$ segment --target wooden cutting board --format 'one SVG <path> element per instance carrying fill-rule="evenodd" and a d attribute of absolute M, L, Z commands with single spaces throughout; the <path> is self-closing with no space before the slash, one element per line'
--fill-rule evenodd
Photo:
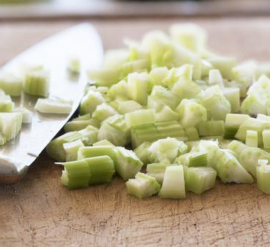
<path fill-rule="evenodd" d="M 0 187 L 0 246 L 135 246 L 265 246 L 270 246 L 270 196 L 264 194 L 257 190 L 255 185 L 225 185 L 218 182 L 215 188 L 199 196 L 188 192 L 186 200 L 162 200 L 157 197 L 153 197 L 145 200 L 139 200 L 127 194 L 124 182 L 119 178 L 115 178 L 111 184 L 96 186 L 85 189 L 69 191 L 60 183 L 61 167 L 55 166 L 45 153 L 30 168 L 29 172 L 21 182 L 13 186 L 5 187 Z M 188 19 L 189 22 L 194 21 L 207 29 L 210 35 L 210 46 L 217 51 L 227 54 L 234 54 L 241 59 L 253 58 L 270 60 L 270 17 L 261 19 Z M 26 48 L 44 38 L 75 23 L 71 21 L 59 21 L 57 22 L 40 22 L 0 23 L 0 61 L 1 65 Z M 100 33 L 106 49 L 111 48 L 117 48 L 122 46 L 121 40 L 125 37 L 140 38 L 145 31 L 155 28 L 165 29 L 172 23 L 186 20 L 168 19 L 141 19 L 139 20 L 119 20 L 93 21 Z"/>

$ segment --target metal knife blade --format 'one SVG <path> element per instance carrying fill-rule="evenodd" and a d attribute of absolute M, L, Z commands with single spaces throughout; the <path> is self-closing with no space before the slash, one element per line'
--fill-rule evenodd
<path fill-rule="evenodd" d="M 73 107 L 71 112 L 68 116 L 59 114 L 42 114 L 35 111 L 34 107 L 38 97 L 30 96 L 25 94 L 21 97 L 13 98 L 16 106 L 23 106 L 33 112 L 32 124 L 23 124 L 20 134 L 14 139 L 8 142 L 3 146 L 0 147 L 0 184 L 13 184 L 20 180 L 24 175 L 30 166 L 40 154 L 50 141 L 55 136 L 77 109 L 81 98 L 82 98 L 87 81 L 85 70 L 99 67 L 103 58 L 103 50 L 101 41 L 97 32 L 93 26 L 87 23 L 83 23 L 61 32 L 39 43 L 25 51 L 5 65 L 1 70 L 13 72 L 18 70 L 19 65 L 23 63 L 34 63 L 41 64 L 50 71 L 51 80 L 50 87 L 50 95 L 73 101 Z M 76 78 L 69 75 L 66 68 L 67 62 L 71 55 L 75 55 L 81 60 L 81 74 Z"/>

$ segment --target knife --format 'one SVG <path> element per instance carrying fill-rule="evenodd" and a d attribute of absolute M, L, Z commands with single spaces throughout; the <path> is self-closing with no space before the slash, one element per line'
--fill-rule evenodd
<path fill-rule="evenodd" d="M 48 144 L 74 113 L 78 107 L 87 83 L 86 69 L 94 69 L 100 67 L 103 57 L 103 50 L 101 40 L 97 32 L 93 26 L 87 23 L 83 23 L 70 28 L 52 36 L 28 49 L 2 67 L 0 71 L 18 72 L 19 65 L 24 64 L 41 64 L 50 71 L 51 78 L 50 85 L 50 96 L 59 97 L 59 98 L 73 101 L 73 105 L 72 110 L 69 115 L 53 114 L 41 114 L 34 110 L 34 107 L 38 97 L 31 96 L 24 94 L 20 97 L 12 97 L 16 107 L 23 106 L 33 113 L 32 124 L 23 124 L 21 131 L 17 137 L 0 147 L 0 184 L 13 184 L 19 181 L 25 174 L 30 166 L 36 159 Z M 71 55 L 75 55 L 81 61 L 81 72 L 79 76 L 75 77 L 70 75 L 67 71 L 67 63 Z"/>

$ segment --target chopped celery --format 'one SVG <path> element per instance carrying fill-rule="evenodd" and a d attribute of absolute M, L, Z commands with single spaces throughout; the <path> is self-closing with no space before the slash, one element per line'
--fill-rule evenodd
<path fill-rule="evenodd" d="M 18 112 L 22 114 L 22 123 L 31 123 L 32 121 L 32 117 L 33 113 L 27 109 L 23 107 L 17 107 L 19 108 L 15 108 L 14 111 L 14 112 Z"/>
<path fill-rule="evenodd" d="M 246 145 L 250 147 L 258 147 L 258 132 L 253 130 L 247 130 L 246 137 Z"/>
<path fill-rule="evenodd" d="M 266 160 L 258 160 L 258 165 L 256 168 L 257 185 L 258 189 L 259 189 L 263 192 L 267 194 L 270 194 L 270 165 L 267 163 L 270 161 Z"/>
<path fill-rule="evenodd" d="M 175 159 L 178 156 L 187 152 L 187 145 L 182 141 L 180 141 L 174 138 L 169 138 L 169 137 L 165 139 L 160 139 L 157 141 L 151 144 L 152 145 L 148 148 L 149 154 L 149 158 L 148 158 L 151 163 L 158 163 L 156 162 L 165 163 L 172 163 Z"/>
<path fill-rule="evenodd" d="M 224 183 L 229 183 L 233 182 L 238 183 L 253 183 L 253 179 L 252 177 L 246 170 L 240 163 L 229 151 L 224 149 L 223 151 L 222 149 L 222 154 L 217 161 L 216 165 L 216 169 L 219 177 Z M 241 153 L 245 152 L 245 150 Z M 241 163 L 244 165 L 242 162 Z"/>
<path fill-rule="evenodd" d="M 240 92 L 239 88 L 233 87 L 231 88 L 225 88 L 222 90 L 225 97 L 230 103 L 231 107 L 231 111 L 232 113 L 236 113 L 239 112 L 240 108 Z"/>
<path fill-rule="evenodd" d="M 72 104 L 70 101 L 66 101 L 57 99 L 43 99 L 39 98 L 35 106 L 35 109 L 40 112 L 42 113 L 61 114 L 68 114 L 71 112 L 72 108 Z"/>
<path fill-rule="evenodd" d="M 105 102 L 104 98 L 103 97 L 100 92 L 96 92 L 91 90 L 89 90 L 87 94 L 82 98 L 80 106 L 80 114 L 84 115 L 85 114 L 89 113 L 93 113 L 96 109 L 97 106 Z"/>
<path fill-rule="evenodd" d="M 163 106 L 161 110 L 156 112 L 156 120 L 157 122 L 170 121 L 177 121 L 179 119 L 179 115 L 175 112 L 169 107 L 165 105 L 166 106 Z"/>
<path fill-rule="evenodd" d="M 128 127 L 132 127 L 134 126 L 146 124 L 150 123 L 154 123 L 156 119 L 155 118 L 155 110 L 151 109 L 146 109 L 144 110 L 140 110 L 133 112 L 125 114 L 125 118 L 126 124 Z"/>
<path fill-rule="evenodd" d="M 81 69 L 81 63 L 79 59 L 75 57 L 71 58 L 70 58 L 67 64 L 67 68 L 70 72 L 75 74 L 79 74 Z"/>
<path fill-rule="evenodd" d="M 160 184 L 157 182 L 155 178 L 145 174 L 139 172 L 139 173 L 136 174 L 135 179 L 130 179 L 126 182 L 126 186 L 129 194 L 136 196 L 136 197 L 141 199 L 149 197 L 159 192 L 160 188 Z"/>
<path fill-rule="evenodd" d="M 49 93 L 49 88 L 50 84 L 49 73 L 47 70 L 35 70 L 27 73 L 25 77 L 23 86 L 24 92 L 28 94 L 33 95 L 44 97 L 47 97 Z"/>
<path fill-rule="evenodd" d="M 258 114 L 256 119 L 268 122 L 270 122 L 270 116 L 267 116 L 262 114 Z"/>
<path fill-rule="evenodd" d="M 91 119 L 91 115 L 89 113 L 87 114 L 81 115 L 77 117 L 72 119 L 72 121 L 76 121 L 87 120 Z"/>
<path fill-rule="evenodd" d="M 1 95 L 0 98 L 0 112 L 12 112 L 14 108 L 14 104 L 15 105 L 10 96 L 8 95 Z"/>
<path fill-rule="evenodd" d="M 116 167 L 116 171 L 124 180 L 128 180 L 130 178 L 134 178 L 135 176 L 140 170 L 143 164 L 132 150 L 128 150 L 122 147 L 118 147 L 117 149 L 116 156 L 117 161 L 116 164 L 115 169 Z"/>
<path fill-rule="evenodd" d="M 93 146 L 111 146 L 115 147 L 112 143 L 105 139 L 106 140 L 103 140 L 93 143 Z"/>
<path fill-rule="evenodd" d="M 255 177 L 256 177 L 256 167 L 259 159 L 264 159 L 270 161 L 270 154 L 267 152 L 261 149 L 252 147 L 247 147 L 241 152 L 239 156 L 239 160 L 245 169 Z"/>
<path fill-rule="evenodd" d="M 267 114 L 267 107 L 261 100 L 259 95 L 249 95 L 249 96 L 245 98 L 241 105 L 241 112 L 245 114 L 253 115 L 262 114 Z"/>
<path fill-rule="evenodd" d="M 162 198 L 179 199 L 184 198 L 186 197 L 185 186 L 184 173 L 184 169 L 182 165 L 178 165 L 180 166 L 167 166 L 164 175 L 162 186 L 158 195 Z"/>
<path fill-rule="evenodd" d="M 236 140 L 234 140 L 227 146 L 227 150 L 228 149 L 238 154 L 239 155 L 241 154 L 243 150 L 247 148 L 247 146 L 241 142 Z"/>
<path fill-rule="evenodd" d="M 149 157 L 150 153 L 149 148 L 151 145 L 151 143 L 149 142 L 144 142 L 135 149 L 134 150 L 135 153 L 138 157 L 143 163 L 145 165 L 149 163 Z"/>
<path fill-rule="evenodd" d="M 1 74 L 0 75 L 0 88 L 7 94 L 13 96 L 19 96 L 21 95 L 22 87 L 22 81 L 14 75 L 9 73 L 3 73 Z"/>
<path fill-rule="evenodd" d="M 270 148 L 270 129 L 266 129 L 268 130 L 263 130 L 262 134 L 263 138 L 263 147 L 266 148 Z"/>
<path fill-rule="evenodd" d="M 209 167 L 191 167 L 187 169 L 185 181 L 186 181 L 186 187 L 187 191 L 189 191 L 193 192 L 197 194 L 201 194 L 205 191 L 210 189 L 214 187 L 216 179 L 217 173 L 213 168 Z"/>
<path fill-rule="evenodd" d="M 127 100 L 129 101 L 124 101 L 119 104 L 118 106 L 118 110 L 120 114 L 124 114 L 132 112 L 139 110 L 143 109 L 142 108 L 142 106 L 138 103 L 137 102 L 132 100 Z"/>
<path fill-rule="evenodd" d="M 5 144 L 7 140 L 6 141 L 6 137 L 1 133 L 0 134 L 0 146 Z"/>
<path fill-rule="evenodd" d="M 163 184 L 164 174 L 167 166 L 176 166 L 177 164 L 160 163 L 150 163 L 152 164 L 148 164 L 146 170 L 147 168 L 147 174 L 155 178 L 159 184 Z"/>
<path fill-rule="evenodd" d="M 199 151 L 197 152 L 192 152 L 181 155 L 175 160 L 175 162 L 181 165 L 192 167 L 200 167 L 207 166 L 207 156 L 208 158 L 207 152 L 203 151 Z"/>
<path fill-rule="evenodd" d="M 109 69 L 105 68 L 106 69 L 99 69 L 87 71 L 88 78 L 93 81 L 99 86 L 107 86 L 109 87 L 119 81 L 120 77 L 118 70 L 113 69 Z"/>
<path fill-rule="evenodd" d="M 66 153 L 66 161 L 73 161 L 77 160 L 77 155 L 78 151 L 81 147 L 85 147 L 84 146 L 83 142 L 80 139 L 72 142 L 66 143 L 63 144 L 63 147 Z"/>
<path fill-rule="evenodd" d="M 73 118 L 73 120 L 67 123 L 66 124 L 64 127 L 65 132 L 76 131 L 81 130 L 85 128 L 90 125 L 94 127 L 99 128 L 100 124 L 100 122 L 99 121 L 95 119 L 81 120 L 74 120 Z"/>
<path fill-rule="evenodd" d="M 74 189 L 85 188 L 89 186 L 90 175 L 89 177 L 71 177 L 69 177 L 66 171 L 62 171 L 62 175 L 61 178 L 62 183 L 70 189 Z M 76 169 L 80 169 L 81 167 L 77 166 Z"/>
<path fill-rule="evenodd" d="M 16 137 L 20 130 L 22 125 L 22 114 L 20 113 L 14 112 L 12 113 L 0 113 L 0 131 L 1 135 L 3 135 L 6 140 L 7 141 L 8 141 Z"/>
<path fill-rule="evenodd" d="M 245 114 L 228 114 L 226 115 L 225 124 L 225 130 L 224 137 L 227 138 L 233 138 L 236 134 L 240 126 L 243 122 L 249 118 L 250 118 L 250 116 Z"/>
<path fill-rule="evenodd" d="M 154 68 L 150 71 L 149 76 L 149 77 L 151 81 L 154 85 L 160 85 L 165 86 L 165 81 L 169 73 L 169 71 L 167 67 L 156 67 L 158 68 Z"/>
<path fill-rule="evenodd" d="M 189 127 L 185 129 L 186 134 L 189 140 L 190 141 L 194 141 L 199 140 L 199 134 L 196 128 L 194 127 Z"/>
<path fill-rule="evenodd" d="M 110 87 L 107 94 L 110 98 L 114 99 L 120 96 L 126 96 L 127 88 L 127 82 L 123 80 L 121 80 L 121 81 L 115 84 Z"/>
<path fill-rule="evenodd" d="M 209 82 L 210 86 L 212 84 L 217 84 L 221 86 L 223 86 L 223 79 L 221 74 L 219 70 L 215 69 L 211 69 L 209 72 Z"/>
<path fill-rule="evenodd" d="M 220 120 L 221 121 L 210 121 L 200 122 L 198 126 L 199 128 L 199 135 L 202 136 L 222 136 L 224 133 L 224 122 Z"/>
<path fill-rule="evenodd" d="M 176 107 L 176 111 L 180 116 L 180 124 L 184 125 L 182 126 L 185 127 L 194 127 L 202 121 L 206 121 L 207 119 L 207 114 L 206 110 L 203 106 L 199 104 L 194 100 L 192 100 L 184 99 L 184 101 L 183 99 L 177 108 Z"/>
<path fill-rule="evenodd" d="M 113 108 L 107 104 L 105 103 L 101 103 L 103 104 L 98 105 L 93 113 L 92 117 L 100 122 L 101 122 L 110 117 L 118 114 L 118 112 Z"/>

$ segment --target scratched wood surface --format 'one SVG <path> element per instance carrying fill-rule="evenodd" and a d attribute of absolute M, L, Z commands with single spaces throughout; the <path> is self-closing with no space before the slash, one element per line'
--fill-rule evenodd
<path fill-rule="evenodd" d="M 270 246 L 270 197 L 257 190 L 255 185 L 225 185 L 218 182 L 215 188 L 200 196 L 188 193 L 186 200 L 175 201 L 171 200 L 164 200 L 154 197 L 141 201 L 127 195 L 123 181 L 119 178 L 115 178 L 111 184 L 97 186 L 75 191 L 69 191 L 61 185 L 60 178 L 61 170 L 59 166 L 54 166 L 52 161 L 44 153 L 30 168 L 28 173 L 22 181 L 14 186 L 0 187 L 0 246 L 134 246 Z M 210 32 L 210 45 L 217 51 L 235 55 L 242 59 L 253 57 L 261 60 L 270 58 L 270 19 L 227 19 L 195 20 Z M 0 23 L 0 64 L 4 63 L 21 51 L 42 39 L 64 28 L 71 26 L 75 22 L 63 21 L 54 23 L 42 22 Z M 120 47 L 122 38 L 126 36 L 138 38 L 146 31 L 153 28 L 166 29 L 171 23 L 184 20 L 148 20 L 108 21 L 93 21 L 101 35 L 106 49 Z"/>

